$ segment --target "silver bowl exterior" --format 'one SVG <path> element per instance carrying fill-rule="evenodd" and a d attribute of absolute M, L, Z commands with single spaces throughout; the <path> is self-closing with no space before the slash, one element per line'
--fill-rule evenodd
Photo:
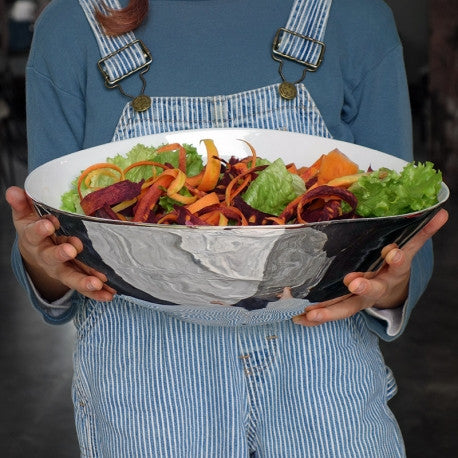
<path fill-rule="evenodd" d="M 69 214 L 35 201 L 37 212 L 43 216 L 54 215 L 59 221 L 60 227 L 57 232 L 58 237 L 78 236 L 85 247 L 77 259 L 107 276 L 107 284 L 119 293 L 160 304 L 201 306 L 218 304 L 242 307 L 248 310 L 264 308 L 268 302 L 276 301 L 285 287 L 290 288 L 292 296 L 315 302 L 331 299 L 348 293 L 343 283 L 343 276 L 352 271 L 375 272 L 382 264 L 381 249 L 391 243 L 404 244 L 433 217 L 441 205 L 418 213 L 387 218 L 366 218 L 313 223 L 307 225 L 220 228 L 202 227 L 145 225 L 121 223 Z"/>

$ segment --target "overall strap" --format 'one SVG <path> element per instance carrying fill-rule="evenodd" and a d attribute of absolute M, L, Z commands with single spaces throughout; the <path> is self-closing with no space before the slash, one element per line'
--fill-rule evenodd
<path fill-rule="evenodd" d="M 274 40 L 273 51 L 275 55 L 300 62 L 306 64 L 310 72 L 317 69 L 323 57 L 324 49 L 323 41 L 332 0 L 295 0 L 286 25 L 278 30 Z M 79 0 L 80 4 L 83 9 L 96 38 L 102 59 L 99 65 L 106 76 L 105 78 L 108 85 L 114 84 L 121 79 L 151 63 L 151 55 L 143 43 L 136 39 L 133 32 L 114 37 L 106 35 L 100 25 L 95 18 L 94 13 L 96 7 L 102 8 L 96 0 Z M 104 0 L 107 6 L 116 9 L 121 8 L 119 0 Z"/>
<path fill-rule="evenodd" d="M 279 73 L 283 81 L 278 88 L 281 97 L 287 100 L 293 100 L 297 94 L 296 84 L 304 79 L 307 71 L 316 71 L 322 62 L 325 48 L 323 41 L 332 0 L 294 0 L 286 26 L 278 29 L 275 35 L 272 47 L 272 56 L 279 64 Z M 141 41 L 136 39 L 133 32 L 114 37 L 105 34 L 94 14 L 96 8 L 102 8 L 97 0 L 78 0 L 84 12 L 96 38 L 101 56 L 98 65 L 108 88 L 118 87 L 122 94 L 132 99 L 132 105 L 135 111 L 140 112 L 147 110 L 151 103 L 150 98 L 144 95 L 144 91 L 146 83 L 143 75 L 148 69 L 152 61 L 151 53 Z M 119 83 L 123 79 L 139 70 L 143 85 L 140 95 L 135 97 L 127 94 L 123 91 Z M 283 59 L 291 60 L 298 62 L 304 66 L 302 76 L 295 82 L 287 82 L 282 71 Z M 119 0 L 104 0 L 108 8 L 121 9 Z"/>
<path fill-rule="evenodd" d="M 139 40 L 137 40 L 133 32 L 129 32 L 118 36 L 107 36 L 96 19 L 94 13 L 96 8 L 100 8 L 102 12 L 104 11 L 102 3 L 95 0 L 78 0 L 84 12 L 96 38 L 100 51 L 101 59 L 98 63 L 99 68 L 103 75 L 105 80 L 105 84 L 109 87 L 115 87 L 119 81 L 137 71 L 143 69 L 147 69 L 152 60 L 151 54 L 144 44 Z M 114 9 L 120 9 L 121 6 L 118 0 L 104 0 L 105 5 Z"/>
<path fill-rule="evenodd" d="M 275 35 L 272 46 L 272 56 L 279 64 L 279 73 L 283 81 L 279 86 L 279 92 L 282 98 L 287 100 L 291 100 L 295 98 L 297 94 L 296 84 L 302 81 L 305 77 L 307 71 L 315 72 L 318 69 L 324 57 L 325 45 L 323 41 L 332 0 L 295 0 L 288 20 L 286 26 L 278 29 Z M 287 81 L 283 73 L 283 65 L 284 59 L 291 60 L 300 63 L 303 67 L 302 75 L 294 82 Z"/>
<path fill-rule="evenodd" d="M 288 21 L 284 28 L 280 29 L 277 33 L 276 51 L 285 57 L 299 62 L 303 62 L 312 68 L 319 66 L 323 57 L 324 47 L 323 41 L 332 0 L 295 0 Z"/>

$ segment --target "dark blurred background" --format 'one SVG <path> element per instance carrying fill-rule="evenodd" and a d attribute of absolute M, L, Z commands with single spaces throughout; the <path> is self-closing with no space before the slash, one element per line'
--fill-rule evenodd
<path fill-rule="evenodd" d="M 456 457 L 458 447 L 458 368 L 457 364 L 458 336 L 458 268 L 457 201 L 456 197 L 458 162 L 458 0 L 387 0 L 395 16 L 403 43 L 412 102 L 416 160 L 432 160 L 441 171 L 453 194 L 446 206 L 451 216 L 447 225 L 434 239 L 436 258 L 435 272 L 427 290 L 414 311 L 407 330 L 398 340 L 381 346 L 388 365 L 394 370 L 399 388 L 398 395 L 389 403 L 402 428 L 409 458 Z M 74 427 L 70 389 L 72 373 L 72 342 L 74 331 L 71 324 L 56 327 L 46 325 L 28 303 L 11 272 L 9 258 L 14 232 L 3 194 L 7 186 L 13 184 L 22 185 L 26 174 L 26 156 L 24 71 L 35 19 L 48 0 L 0 0 L 0 176 L 2 197 L 0 201 L 2 220 L 0 231 L 0 261 L 2 310 L 0 325 L 0 457 L 43 457 L 76 458 L 79 454 Z"/>

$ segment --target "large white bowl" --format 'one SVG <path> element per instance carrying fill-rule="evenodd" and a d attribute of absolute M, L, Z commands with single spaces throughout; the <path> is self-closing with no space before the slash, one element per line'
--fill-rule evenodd
<path fill-rule="evenodd" d="M 78 259 L 107 276 L 109 285 L 120 293 L 157 303 L 202 306 L 218 303 L 252 309 L 265 307 L 267 302 L 276 300 L 285 287 L 290 287 L 294 297 L 305 298 L 313 302 L 333 298 L 346 293 L 342 280 L 345 274 L 354 271 L 373 271 L 381 265 L 380 251 L 385 245 L 396 242 L 401 246 L 429 220 L 449 197 L 448 187 L 443 183 L 437 205 L 419 212 L 401 216 L 339 220 L 301 225 L 233 227 L 206 227 L 171 226 L 114 221 L 78 215 L 59 210 L 61 195 L 68 190 L 71 182 L 85 167 L 117 154 L 125 154 L 138 143 L 155 146 L 165 143 L 187 143 L 203 149 L 200 140 L 207 138 L 213 139 L 221 157 L 244 156 L 250 153 L 242 139 L 252 144 L 260 157 L 272 160 L 282 157 L 286 163 L 295 162 L 297 166 L 312 164 L 320 155 L 338 148 L 363 169 L 385 167 L 401 171 L 406 161 L 372 149 L 340 141 L 290 132 L 255 129 L 203 129 L 158 134 L 101 145 L 58 158 L 35 169 L 26 179 L 25 188 L 41 215 L 56 215 L 60 223 L 59 236 L 76 235 L 83 241 L 84 249 Z"/>

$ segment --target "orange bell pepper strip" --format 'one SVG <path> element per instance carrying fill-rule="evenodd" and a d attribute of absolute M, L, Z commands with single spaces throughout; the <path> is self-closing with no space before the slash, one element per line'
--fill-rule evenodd
<path fill-rule="evenodd" d="M 214 189 L 218 181 L 220 175 L 221 169 L 221 163 L 218 152 L 214 144 L 213 140 L 209 139 L 205 139 L 201 141 L 203 141 L 206 147 L 207 153 L 207 163 L 206 163 L 202 180 L 197 187 L 199 190 L 206 191 L 210 191 Z"/>

